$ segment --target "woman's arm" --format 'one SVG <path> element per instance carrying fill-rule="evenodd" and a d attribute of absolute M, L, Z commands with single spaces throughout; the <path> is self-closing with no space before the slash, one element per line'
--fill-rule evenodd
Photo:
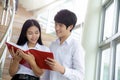
<path fill-rule="evenodd" d="M 9 68 L 9 72 L 10 76 L 11 76 L 15 75 L 19 68 L 19 62 L 15 60 L 11 59 Z"/>
<path fill-rule="evenodd" d="M 30 62 L 28 61 L 35 75 L 39 77 L 39 76 L 43 74 L 44 70 L 39 68 L 36 63 L 36 62 L 31 60 Z M 32 54 L 27 54 L 30 55 Z"/>
<path fill-rule="evenodd" d="M 12 57 L 10 63 L 9 69 L 9 73 L 11 76 L 15 75 L 19 68 L 19 63 L 21 60 L 22 59 L 21 56 L 20 57 L 18 50 L 15 54 L 13 47 L 11 50 L 9 50 Z"/>
<path fill-rule="evenodd" d="M 32 70 L 37 77 L 38 75 L 38 77 L 43 74 L 44 70 L 39 68 L 36 63 L 34 56 L 30 53 L 28 51 L 28 54 L 26 54 L 21 50 L 19 50 L 19 52 L 22 58 L 24 58 L 30 65 L 32 69 Z"/>

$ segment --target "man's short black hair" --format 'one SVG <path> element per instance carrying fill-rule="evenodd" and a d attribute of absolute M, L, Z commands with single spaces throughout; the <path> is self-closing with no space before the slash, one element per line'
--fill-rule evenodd
<path fill-rule="evenodd" d="M 66 9 L 62 9 L 64 10 L 61 10 L 55 15 L 54 20 L 56 22 L 61 23 L 65 25 L 66 25 L 67 29 L 69 27 L 67 26 L 73 25 L 73 29 L 77 21 L 77 17 L 76 17 L 75 13 L 72 12 Z"/>

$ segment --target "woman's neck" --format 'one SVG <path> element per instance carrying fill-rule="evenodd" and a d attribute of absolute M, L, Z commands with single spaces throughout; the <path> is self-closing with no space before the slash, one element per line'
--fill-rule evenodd
<path fill-rule="evenodd" d="M 36 44 L 28 43 L 27 42 L 28 48 L 34 48 Z"/>

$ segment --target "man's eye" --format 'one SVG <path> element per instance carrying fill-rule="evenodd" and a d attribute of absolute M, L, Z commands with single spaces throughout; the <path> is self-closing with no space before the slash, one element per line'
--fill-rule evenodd
<path fill-rule="evenodd" d="M 61 27 L 62 27 L 62 24 L 58 25 Z"/>

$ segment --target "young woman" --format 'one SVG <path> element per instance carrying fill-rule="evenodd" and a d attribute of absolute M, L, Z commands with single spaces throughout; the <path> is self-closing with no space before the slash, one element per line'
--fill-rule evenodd
<path fill-rule="evenodd" d="M 12 77 L 12 79 L 10 80 L 39 80 L 39 76 L 43 74 L 44 70 L 39 68 L 36 63 L 35 60 L 34 56 L 30 53 L 26 54 L 24 54 L 24 52 L 18 49 L 16 53 L 15 53 L 13 49 L 10 50 L 11 56 L 12 56 L 10 65 L 9 69 L 9 73 Z M 41 37 L 41 29 L 39 24 L 36 20 L 30 19 L 28 20 L 24 23 L 22 28 L 21 33 L 17 42 L 17 46 L 18 45 L 26 49 L 33 48 L 38 49 L 44 51 L 49 51 L 49 48 L 45 47 L 42 42 Z M 27 61 L 26 62 L 24 65 L 19 64 L 19 63 L 23 57 L 23 59 Z M 31 69 L 27 68 L 29 67 L 23 66 L 26 65 L 31 67 Z"/>

